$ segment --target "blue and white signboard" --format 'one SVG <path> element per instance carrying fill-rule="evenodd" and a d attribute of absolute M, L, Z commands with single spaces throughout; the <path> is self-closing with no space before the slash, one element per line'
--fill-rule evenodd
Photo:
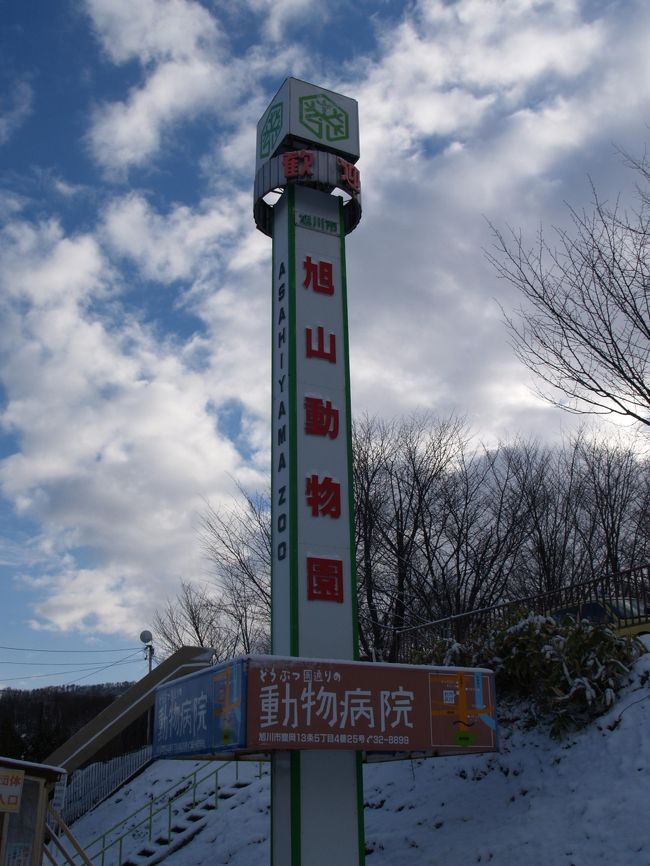
<path fill-rule="evenodd" d="M 246 668 L 244 659 L 239 659 L 226 663 L 217 665 L 163 685 L 156 689 L 153 758 L 164 758 L 230 751 L 243 748 L 246 742 Z"/>

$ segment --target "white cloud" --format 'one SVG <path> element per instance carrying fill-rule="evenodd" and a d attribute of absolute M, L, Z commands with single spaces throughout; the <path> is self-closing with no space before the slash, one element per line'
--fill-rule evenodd
<path fill-rule="evenodd" d="M 220 36 L 216 21 L 204 6 L 192 0 L 138 0 L 137 4 L 129 0 L 85 0 L 86 9 L 91 18 L 95 32 L 103 47 L 113 62 L 119 65 L 135 58 L 144 64 L 166 60 L 186 61 L 192 59 L 199 48 L 213 48 Z"/>
<path fill-rule="evenodd" d="M 19 450 L 0 464 L 0 486 L 20 511 L 42 525 L 38 623 L 65 629 L 132 631 L 139 611 L 149 612 L 183 578 L 203 571 L 194 525 L 204 497 L 216 503 L 232 494 L 235 479 L 264 488 L 269 445 L 270 242 L 252 226 L 251 195 L 255 123 L 286 73 L 308 78 L 327 63 L 312 44 L 272 43 L 308 15 L 335 16 L 337 4 L 247 2 L 244 21 L 255 13 L 264 37 L 233 58 L 210 9 L 225 6 L 178 0 L 88 0 L 86 8 L 111 63 L 137 62 L 141 80 L 118 100 L 98 107 L 88 136 L 95 158 L 108 171 L 149 165 L 171 133 L 202 112 L 210 112 L 216 137 L 196 161 L 207 191 L 199 201 L 156 205 L 155 178 L 138 176 L 149 187 L 104 205 L 97 230 L 68 235 L 56 220 L 35 224 L 16 221 L 23 203 L 16 196 L 3 199 L 9 222 L 2 237 L 0 349 L 7 400 L 1 421 L 17 438 Z M 406 3 L 402 23 L 387 29 L 379 53 L 314 79 L 356 97 L 360 103 L 364 218 L 347 245 L 353 396 L 353 408 L 391 416 L 423 408 L 466 415 L 481 437 L 490 442 L 522 433 L 554 438 L 564 416 L 530 395 L 530 380 L 512 356 L 495 297 L 508 304 L 514 300 L 508 287 L 497 282 L 480 254 L 490 237 L 483 216 L 525 227 L 558 217 L 564 197 L 581 204 L 592 160 L 611 159 L 611 142 L 642 142 L 650 85 L 646 9 L 638 3 L 586 9 L 581 3 L 516 0 Z M 119 296 L 132 272 L 151 292 L 175 290 L 178 304 L 200 320 L 195 334 L 181 338 L 167 321 L 148 324 L 124 313 Z M 246 459 L 219 429 L 220 409 L 233 403 L 242 414 Z M 242 9 L 228 4 L 231 22 Z"/>
<path fill-rule="evenodd" d="M 85 295 L 103 291 L 106 287 L 103 270 L 105 265 L 97 243 L 91 235 L 80 235 L 74 238 L 65 237 L 56 219 L 44 223 L 36 230 L 27 222 L 13 222 L 8 224 L 2 233 L 2 244 L 3 258 L 0 272 L 7 294 L 15 298 L 26 298 L 36 306 L 44 308 L 58 304 L 74 304 Z"/>
<path fill-rule="evenodd" d="M 33 89 L 26 81 L 18 81 L 13 85 L 8 96 L 0 99 L 0 145 L 5 144 L 32 112 L 33 98 Z"/>
<path fill-rule="evenodd" d="M 194 576 L 203 570 L 195 523 L 205 499 L 218 503 L 235 489 L 233 479 L 255 481 L 255 471 L 244 466 L 232 443 L 216 431 L 212 406 L 219 391 L 210 375 L 199 374 L 187 367 L 175 350 L 157 342 L 147 329 L 133 320 L 102 316 L 95 307 L 114 278 L 95 240 L 87 236 L 68 238 L 54 222 L 41 225 L 15 224 L 4 231 L 0 275 L 4 297 L 0 330 L 3 384 L 7 398 L 1 421 L 20 441 L 20 450 L 0 463 L 0 487 L 21 513 L 40 522 L 51 546 L 50 577 L 38 614 L 56 627 L 123 632 L 134 624 L 125 614 L 150 605 L 151 600 L 172 593 L 179 576 Z M 76 549 L 93 549 L 97 565 L 86 567 Z"/>
<path fill-rule="evenodd" d="M 218 108 L 225 78 L 225 70 L 212 60 L 193 58 L 186 60 L 174 60 L 159 64 L 141 87 L 133 88 L 127 100 L 106 105 L 96 110 L 89 136 L 91 149 L 97 162 L 105 168 L 116 170 L 144 164 L 160 147 L 163 133 L 177 122 L 193 117 L 198 111 L 210 107 L 212 111 Z"/>
<path fill-rule="evenodd" d="M 122 633 L 126 637 L 136 637 L 139 622 L 133 618 L 133 611 L 146 608 L 146 596 L 148 589 L 137 569 L 129 568 L 121 569 L 117 564 L 104 569 L 76 569 L 70 566 L 64 568 L 41 587 L 46 593 L 46 600 L 33 605 L 36 618 L 28 622 L 32 629 L 67 632 L 74 631 L 90 635 Z"/>
<path fill-rule="evenodd" d="M 153 210 L 142 195 L 134 194 L 126 198 L 112 202 L 106 211 L 104 228 L 107 240 L 116 252 L 137 262 L 145 277 L 163 282 L 196 278 L 207 270 L 214 270 L 218 264 L 220 248 L 230 243 L 241 229 L 241 216 L 227 199 L 205 201 L 198 211 L 178 204 L 165 216 Z"/>
<path fill-rule="evenodd" d="M 193 117 L 201 110 L 217 111 L 223 104 L 223 96 L 234 90 L 223 59 L 220 35 L 216 21 L 202 4 L 188 0 L 142 0 L 135 4 L 124 0 L 86 0 L 86 7 L 96 34 L 112 62 L 122 64 L 130 60 L 138 60 L 145 73 L 143 83 L 133 87 L 125 100 L 105 104 L 96 108 L 88 137 L 91 151 L 98 164 L 110 171 L 119 171 L 143 164 L 159 150 L 164 133 L 180 121 Z"/>
<path fill-rule="evenodd" d="M 0 190 L 0 220 L 5 223 L 10 221 L 18 215 L 26 204 L 27 200 L 22 196 L 12 192 Z"/>
<path fill-rule="evenodd" d="M 265 0 L 251 0 L 251 8 L 263 18 L 264 43 L 252 45 L 245 56 L 233 57 L 215 19 L 203 5 L 189 0 L 144 0 L 135 4 L 124 0 L 85 0 L 96 33 L 109 57 L 117 65 L 136 59 L 143 68 L 143 80 L 131 88 L 126 99 L 102 104 L 96 108 L 88 134 L 89 147 L 96 162 L 109 172 L 122 173 L 130 168 L 146 165 L 159 151 L 167 133 L 202 112 L 218 116 L 229 127 L 227 139 L 218 145 L 236 165 L 244 166 L 245 154 L 255 152 L 252 136 L 245 150 L 238 145 L 238 130 L 252 128 L 267 104 L 258 82 L 271 76 L 302 75 L 311 65 L 300 45 L 269 46 L 265 40 L 277 41 L 288 22 L 300 22 L 307 16 L 321 20 L 326 13 L 323 3 L 316 7 L 305 0 L 286 0 L 270 3 Z M 240 10 L 229 8 L 228 15 L 238 14 Z"/>
<path fill-rule="evenodd" d="M 643 141 L 644 108 L 650 95 L 643 22 L 649 17 L 641 4 L 629 4 L 627 16 L 586 16 L 581 4 L 460 0 L 455 3 L 419 3 L 397 28 L 386 31 L 381 54 L 358 80 L 331 87 L 354 94 L 360 103 L 364 218 L 348 243 L 353 398 L 355 407 L 390 415 L 411 411 L 415 404 L 469 415 L 475 426 L 492 439 L 529 432 L 550 435 L 559 414 L 525 395 L 533 381 L 512 356 L 495 296 L 507 306 L 516 300 L 510 287 L 496 281 L 480 250 L 491 242 L 485 218 L 534 228 L 540 220 L 563 221 L 563 200 L 584 201 L 590 159 L 597 155 L 614 159 L 612 141 L 626 145 L 632 135 Z"/>
<path fill-rule="evenodd" d="M 184 281 L 185 289 L 179 289 L 179 302 L 194 313 L 203 323 L 205 334 L 189 340 L 184 352 L 187 363 L 193 367 L 193 357 L 201 358 L 201 366 L 212 383 L 211 399 L 217 406 L 235 399 L 249 412 L 245 423 L 258 425 L 269 395 L 270 384 L 268 376 L 260 376 L 260 370 L 268 371 L 270 298 L 259 289 L 267 283 L 266 270 L 270 262 L 271 243 L 255 229 L 251 213 L 249 192 L 229 191 L 223 186 L 220 198 L 205 198 L 196 209 L 177 205 L 165 214 L 158 213 L 138 194 L 115 201 L 106 211 L 102 233 L 113 251 L 135 263 L 144 277 L 162 282 Z"/>
<path fill-rule="evenodd" d="M 595 64 L 601 66 L 607 30 L 601 21 L 583 21 L 577 4 L 482 0 L 461 0 L 453 4 L 437 2 L 418 3 L 400 25 L 383 34 L 383 56 L 374 62 L 358 90 L 362 116 L 364 163 L 411 153 L 430 143 L 453 135 L 461 140 L 482 134 L 484 125 L 502 122 L 513 112 L 545 100 L 553 101 L 562 87 L 570 91 Z"/>
<path fill-rule="evenodd" d="M 262 29 L 264 36 L 273 42 L 278 42 L 287 37 L 292 27 L 303 23 L 308 19 L 313 26 L 320 26 L 327 17 L 328 3 L 324 0 L 316 4 L 311 0 L 243 0 L 252 10 L 263 17 Z"/>
<path fill-rule="evenodd" d="M 407 43 L 415 42 L 420 52 L 425 52 L 435 42 L 436 48 L 431 65 L 440 85 L 453 80 L 482 90 L 493 87 L 514 87 L 518 90 L 541 76 L 552 74 L 571 79 L 584 70 L 603 46 L 604 32 L 599 20 L 590 21 L 583 19 L 580 4 L 563 0 L 545 3 L 527 0 L 464 0 L 452 4 L 436 1 L 417 3 L 417 37 L 412 25 L 406 25 L 404 32 Z M 409 54 L 411 64 L 425 65 L 417 54 Z M 408 51 L 413 52 L 413 44 L 407 44 Z"/>

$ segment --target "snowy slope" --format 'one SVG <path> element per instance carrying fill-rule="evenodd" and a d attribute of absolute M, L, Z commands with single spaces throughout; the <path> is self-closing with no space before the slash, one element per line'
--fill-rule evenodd
<path fill-rule="evenodd" d="M 650 866 L 650 689 L 644 678 L 650 676 L 649 653 L 637 662 L 635 677 L 614 708 L 596 724 L 560 743 L 550 740 L 542 730 L 525 731 L 512 712 L 501 720 L 501 753 L 494 755 L 456 757 L 366 765 L 364 773 L 366 840 L 369 866 L 461 866 L 490 863 L 494 866 Z M 221 771 L 219 808 L 210 808 L 208 796 L 205 810 L 187 810 L 194 815 L 193 838 L 165 859 L 165 866 L 211 866 L 263 866 L 269 862 L 269 788 L 267 771 L 258 779 L 258 765 L 240 763 L 237 787 L 232 766 Z M 190 762 L 159 761 L 115 796 L 73 825 L 83 844 L 133 810 L 151 792 L 165 788 L 197 765 Z M 131 857 L 133 863 L 145 865 L 157 857 Z M 132 850 L 141 849 L 146 840 L 141 830 Z M 211 789 L 208 784 L 198 800 Z"/>

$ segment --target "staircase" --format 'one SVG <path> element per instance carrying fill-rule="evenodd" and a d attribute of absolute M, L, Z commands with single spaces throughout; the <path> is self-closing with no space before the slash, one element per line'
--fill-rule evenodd
<path fill-rule="evenodd" d="M 244 791 L 253 781 L 263 775 L 261 764 L 231 761 L 215 765 L 214 761 L 204 764 L 149 800 L 104 832 L 84 844 L 86 858 L 76 857 L 70 862 L 75 866 L 96 866 L 155 866 L 173 852 L 185 846 L 215 820 L 215 813 L 229 801 L 232 807 L 245 796 Z"/>

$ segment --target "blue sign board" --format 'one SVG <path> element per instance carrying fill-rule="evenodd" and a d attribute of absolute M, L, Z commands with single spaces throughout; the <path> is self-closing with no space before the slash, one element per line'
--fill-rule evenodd
<path fill-rule="evenodd" d="M 229 752 L 246 747 L 246 659 L 237 659 L 158 686 L 155 696 L 155 717 L 153 747 L 153 758 L 164 758 L 222 752 Z"/>

